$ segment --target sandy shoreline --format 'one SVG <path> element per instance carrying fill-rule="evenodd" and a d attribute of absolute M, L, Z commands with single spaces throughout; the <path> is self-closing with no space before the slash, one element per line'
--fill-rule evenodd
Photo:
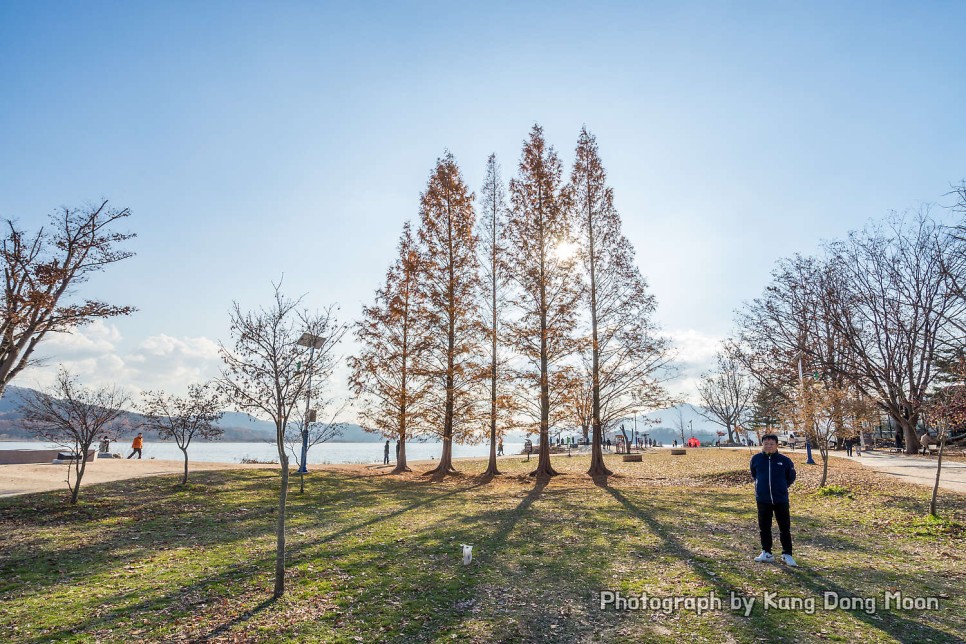
<path fill-rule="evenodd" d="M 68 465 L 44 463 L 42 464 L 10 464 L 0 465 L 0 497 L 6 497 L 39 492 L 62 490 L 67 491 L 66 480 Z M 147 459 L 137 460 L 115 459 L 99 459 L 87 464 L 81 488 L 95 484 L 151 476 L 156 476 L 183 473 L 184 461 Z M 277 465 L 202 462 L 189 462 L 189 472 L 232 469 L 254 469 L 270 467 L 277 467 Z"/>
<path fill-rule="evenodd" d="M 67 492 L 66 480 L 68 465 L 43 463 L 39 464 L 0 464 L 0 498 L 41 492 L 61 490 Z M 178 474 L 183 472 L 184 464 L 181 460 L 131 459 L 98 459 L 87 464 L 81 488 L 91 485 L 144 477 Z M 277 469 L 279 464 L 245 464 L 225 462 L 189 461 L 189 472 L 241 469 Z M 341 464 L 309 465 L 310 470 L 338 470 L 391 471 L 395 465 L 369 464 Z M 435 464 L 434 460 L 408 461 L 411 466 L 429 469 Z M 457 460 L 475 460 L 480 457 L 465 457 Z"/>

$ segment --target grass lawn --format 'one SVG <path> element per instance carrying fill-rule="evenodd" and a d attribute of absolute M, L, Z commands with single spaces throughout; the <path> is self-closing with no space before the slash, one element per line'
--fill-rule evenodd
<path fill-rule="evenodd" d="M 67 506 L 62 492 L 0 500 L 0 642 L 94 641 L 332 641 L 336 642 L 431 641 L 521 642 L 528 641 L 789 641 L 953 642 L 966 640 L 966 497 L 942 491 L 940 502 L 945 521 L 926 521 L 930 490 L 874 473 L 846 460 L 834 460 L 830 480 L 848 492 L 828 496 L 816 494 L 818 468 L 801 465 L 791 501 L 798 569 L 751 561 L 758 551 L 753 492 L 746 470 L 749 453 L 701 448 L 675 458 L 665 451 L 646 454 L 642 463 L 607 462 L 619 474 L 600 487 L 585 477 L 587 457 L 554 456 L 554 467 L 566 473 L 541 486 L 524 476 L 531 466 L 515 455 L 501 460 L 502 477 L 488 483 L 479 480 L 485 461 L 457 462 L 464 475 L 438 484 L 419 476 L 395 477 L 355 468 L 312 473 L 301 496 L 294 477 L 289 508 L 287 596 L 271 603 L 277 470 L 253 470 L 198 473 L 182 488 L 175 477 L 150 478 L 82 488 L 80 506 Z M 691 609 L 618 611 L 598 608 L 598 594 L 602 589 L 660 598 L 716 595 L 725 605 L 700 615 Z M 884 610 L 888 592 L 938 598 L 939 610 Z M 876 600 L 875 611 L 824 609 L 824 592 Z M 766 592 L 802 603 L 794 611 L 763 607 Z M 731 593 L 756 600 L 749 617 L 729 607 Z M 462 566 L 462 543 L 474 545 L 473 564 Z"/>

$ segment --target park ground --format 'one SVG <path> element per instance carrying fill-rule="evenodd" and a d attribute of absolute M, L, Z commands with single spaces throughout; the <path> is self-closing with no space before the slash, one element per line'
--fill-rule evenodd
<path fill-rule="evenodd" d="M 941 490 L 939 520 L 927 518 L 930 489 L 878 473 L 845 459 L 835 459 L 830 473 L 833 495 L 817 492 L 819 467 L 804 466 L 802 454 L 793 454 L 800 472 L 791 500 L 798 569 L 751 561 L 758 551 L 753 492 L 746 469 L 749 453 L 732 450 L 694 450 L 681 457 L 664 450 L 645 454 L 643 463 L 623 463 L 610 454 L 607 464 L 618 473 L 605 483 L 586 478 L 587 457 L 554 456 L 554 467 L 565 473 L 543 485 L 525 476 L 533 464 L 516 455 L 500 459 L 504 475 L 488 482 L 480 478 L 486 461 L 459 461 L 463 475 L 438 483 L 418 475 L 390 476 L 382 468 L 344 467 L 310 473 L 302 495 L 294 476 L 289 506 L 287 593 L 272 602 L 275 508 L 279 473 L 274 469 L 194 472 L 188 486 L 177 486 L 177 476 L 157 476 L 84 487 L 78 507 L 65 504 L 63 490 L 0 499 L 0 641 L 288 642 L 467 641 L 475 642 L 582 641 L 781 641 L 960 642 L 966 640 L 966 495 Z M 600 591 L 619 591 L 630 597 L 719 597 L 724 605 L 700 614 L 688 608 L 624 611 L 599 607 Z M 884 608 L 886 594 L 934 598 L 932 610 Z M 855 610 L 825 609 L 824 593 L 864 600 Z M 729 608 L 730 594 L 755 601 L 749 616 Z M 473 544 L 473 563 L 464 567 L 460 544 Z M 764 605 L 769 592 L 778 605 Z"/>

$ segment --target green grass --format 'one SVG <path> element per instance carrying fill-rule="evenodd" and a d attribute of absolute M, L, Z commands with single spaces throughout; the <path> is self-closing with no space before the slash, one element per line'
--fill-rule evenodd
<path fill-rule="evenodd" d="M 337 642 L 426 641 L 524 642 L 529 641 L 786 641 L 955 642 L 966 638 L 966 602 L 963 595 L 966 498 L 948 492 L 940 495 L 943 521 L 924 520 L 930 491 L 870 472 L 849 461 L 835 461 L 828 484 L 847 485 L 853 497 L 816 495 L 819 468 L 802 465 L 791 498 L 798 570 L 751 562 L 758 549 L 752 488 L 746 474 L 747 452 L 691 450 L 686 457 L 647 453 L 643 463 L 608 462 L 619 474 L 602 487 L 585 478 L 586 458 L 554 456 L 554 466 L 565 473 L 542 486 L 524 476 L 533 465 L 516 456 L 500 461 L 505 475 L 489 483 L 478 479 L 485 462 L 459 462 L 465 475 L 436 484 L 421 476 L 395 477 L 361 467 L 312 473 L 301 496 L 294 477 L 289 509 L 287 594 L 271 603 L 277 470 L 254 470 L 195 473 L 188 488 L 176 486 L 177 477 L 151 478 L 85 488 L 78 507 L 67 506 L 59 492 L 0 500 L 0 642 L 332 641 Z M 706 613 L 599 610 L 596 594 L 603 589 L 661 597 L 715 595 L 726 600 L 724 608 Z M 940 598 L 939 611 L 823 611 L 823 593 L 883 599 L 886 591 Z M 765 592 L 817 602 L 816 611 L 763 609 Z M 728 608 L 729 592 L 757 599 L 749 618 Z M 463 567 L 460 545 L 474 545 L 474 563 Z"/>
<path fill-rule="evenodd" d="M 852 491 L 841 485 L 832 484 L 821 487 L 817 490 L 817 494 L 821 496 L 832 497 L 836 496 L 841 497 L 854 498 Z"/>

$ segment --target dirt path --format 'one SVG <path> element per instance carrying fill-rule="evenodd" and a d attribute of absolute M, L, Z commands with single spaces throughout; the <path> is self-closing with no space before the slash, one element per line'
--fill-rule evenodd
<path fill-rule="evenodd" d="M 5 497 L 40 492 L 60 490 L 67 492 L 66 479 L 69 465 L 46 464 L 10 464 L 0 465 L 0 497 Z M 94 484 L 135 478 L 183 473 L 184 461 L 147 459 L 139 460 L 110 459 L 99 459 L 87 464 L 81 488 Z M 277 465 L 223 463 L 202 462 L 190 462 L 189 472 L 213 470 L 277 467 Z"/>

